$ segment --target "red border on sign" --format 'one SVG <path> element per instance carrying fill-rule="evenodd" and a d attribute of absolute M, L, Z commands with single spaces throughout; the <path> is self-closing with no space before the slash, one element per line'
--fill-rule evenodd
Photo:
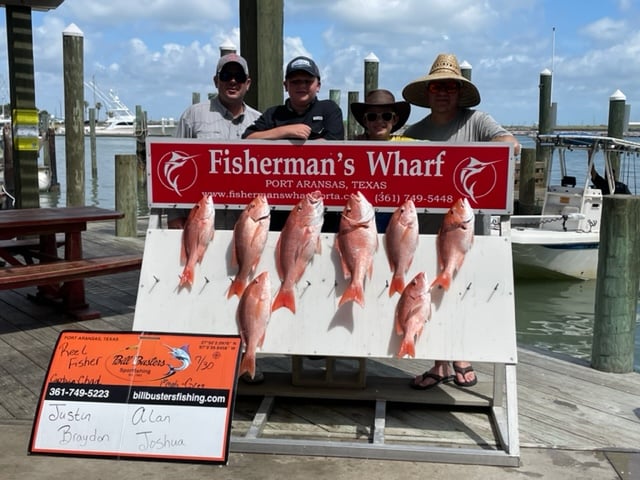
<path fill-rule="evenodd" d="M 187 139 L 147 138 L 147 170 L 150 208 L 191 208 L 206 193 L 212 194 L 214 202 L 218 207 L 242 208 L 258 194 L 265 194 L 272 207 L 293 207 L 306 193 L 321 190 L 327 210 L 341 210 L 350 194 L 360 190 L 379 211 L 392 210 L 408 199 L 412 199 L 420 213 L 445 212 L 458 197 L 466 197 L 475 211 L 492 214 L 511 214 L 513 206 L 513 166 L 511 144 L 495 142 L 460 144 L 432 142 L 358 142 L 234 141 L 216 142 Z"/>

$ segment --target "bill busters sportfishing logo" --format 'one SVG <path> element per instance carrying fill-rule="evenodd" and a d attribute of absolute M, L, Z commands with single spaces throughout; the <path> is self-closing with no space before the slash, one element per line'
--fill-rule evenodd
<path fill-rule="evenodd" d="M 457 191 L 462 195 L 468 198 L 473 203 L 477 204 L 479 199 L 489 195 L 494 189 L 496 185 L 498 176 L 494 164 L 501 161 L 482 161 L 470 156 L 459 162 L 454 171 L 454 185 Z"/>
<path fill-rule="evenodd" d="M 196 182 L 198 175 L 198 169 L 194 158 L 199 155 L 190 155 L 181 151 L 172 151 L 163 155 L 157 165 L 157 175 L 162 185 L 171 190 L 181 197 L 183 192 L 192 187 Z"/>
<path fill-rule="evenodd" d="M 110 355 L 106 363 L 107 370 L 116 377 L 135 383 L 163 380 L 189 368 L 192 362 L 191 356 L 189 352 L 189 345 L 185 344 L 179 347 L 164 344 L 160 345 L 154 342 L 150 344 L 136 344 L 128 346 Z"/>

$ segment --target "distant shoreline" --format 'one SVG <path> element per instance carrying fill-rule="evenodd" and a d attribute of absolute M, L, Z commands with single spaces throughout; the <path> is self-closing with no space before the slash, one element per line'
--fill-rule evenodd
<path fill-rule="evenodd" d="M 587 132 L 595 134 L 606 134 L 608 130 L 608 125 L 560 125 L 555 127 L 553 131 L 554 133 L 565 132 Z M 515 135 L 526 135 L 537 132 L 538 128 L 537 126 L 515 125 L 503 125 L 507 130 Z M 625 133 L 625 135 L 640 134 L 640 126 L 636 125 L 627 127 L 629 128 Z"/>

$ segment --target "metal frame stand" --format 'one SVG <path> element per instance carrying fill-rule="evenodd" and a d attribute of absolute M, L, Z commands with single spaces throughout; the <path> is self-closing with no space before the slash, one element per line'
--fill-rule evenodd
<path fill-rule="evenodd" d="M 230 451 L 241 453 L 261 453 L 359 458 L 374 458 L 384 460 L 394 460 L 505 466 L 518 467 L 520 462 L 520 449 L 519 445 L 516 370 L 516 364 L 494 364 L 493 397 L 488 404 L 470 401 L 463 404 L 467 406 L 474 406 L 486 409 L 493 427 L 497 434 L 497 440 L 500 448 L 493 450 L 488 449 L 433 446 L 421 444 L 390 444 L 385 442 L 386 411 L 388 399 L 382 398 L 375 398 L 375 417 L 373 421 L 374 431 L 369 442 L 347 442 L 340 440 L 293 439 L 265 438 L 261 436 L 278 397 L 291 396 L 290 391 L 282 394 L 269 394 L 264 396 L 248 431 L 242 436 L 231 435 Z M 361 390 L 353 389 L 352 400 L 362 400 Z M 301 397 L 314 398 L 312 394 L 302 389 L 297 396 Z M 348 396 L 343 389 L 339 399 L 349 401 Z"/>

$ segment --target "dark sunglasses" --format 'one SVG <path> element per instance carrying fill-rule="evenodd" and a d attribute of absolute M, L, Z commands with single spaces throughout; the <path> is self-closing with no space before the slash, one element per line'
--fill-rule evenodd
<path fill-rule="evenodd" d="M 222 81 L 226 82 L 230 81 L 234 79 L 239 83 L 245 83 L 247 80 L 247 75 L 243 72 L 236 72 L 222 71 L 218 74 L 218 78 Z"/>
<path fill-rule="evenodd" d="M 459 90 L 460 86 L 459 82 L 452 81 L 450 82 L 430 82 L 427 87 L 429 92 L 435 94 L 435 93 L 444 92 L 451 94 L 455 93 Z"/>
<path fill-rule="evenodd" d="M 394 116 L 394 112 L 387 112 L 379 113 L 373 112 L 369 112 L 365 114 L 365 117 L 367 121 L 372 122 L 376 121 L 381 117 L 383 121 L 388 122 L 392 120 Z"/>

